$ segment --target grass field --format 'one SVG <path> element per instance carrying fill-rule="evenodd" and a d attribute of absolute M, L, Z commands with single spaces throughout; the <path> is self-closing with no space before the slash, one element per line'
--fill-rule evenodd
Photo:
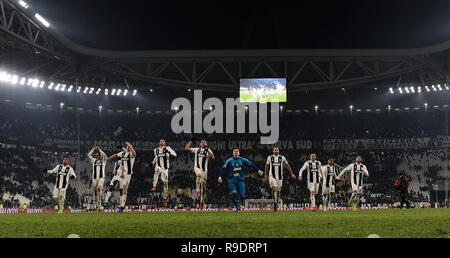
<path fill-rule="evenodd" d="M 275 93 L 273 94 L 266 94 L 262 99 L 256 98 L 251 94 L 249 93 L 240 93 L 240 101 L 243 102 L 286 102 L 287 100 L 287 94 L 288 93 L 284 92 L 280 94 Z"/>
<path fill-rule="evenodd" d="M 77 234 L 82 238 L 109 237 L 182 238 L 223 238 L 257 238 L 261 237 L 274 238 L 332 237 L 341 238 L 365 238 L 370 234 L 377 234 L 382 238 L 448 238 L 450 234 L 450 209 L 421 209 L 399 210 L 337 210 L 325 212 L 319 211 L 280 211 L 276 213 L 272 211 L 243 211 L 238 214 L 230 211 L 190 212 L 162 212 L 140 213 L 74 213 L 56 214 L 52 213 L 38 214 L 0 214 L 0 238 L 17 237 L 45 238 L 49 237 L 64 238 L 71 234 Z"/>

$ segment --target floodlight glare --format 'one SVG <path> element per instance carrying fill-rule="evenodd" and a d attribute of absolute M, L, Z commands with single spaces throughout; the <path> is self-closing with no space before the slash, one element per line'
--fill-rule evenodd
<path fill-rule="evenodd" d="M 40 14 L 36 13 L 35 16 L 36 19 L 42 24 L 46 27 L 49 27 L 50 25 L 48 21 L 43 18 Z"/>
<path fill-rule="evenodd" d="M 19 2 L 19 6 L 20 5 L 25 9 L 27 9 L 29 6 L 27 3 L 21 0 L 19 0 L 18 4 Z"/>

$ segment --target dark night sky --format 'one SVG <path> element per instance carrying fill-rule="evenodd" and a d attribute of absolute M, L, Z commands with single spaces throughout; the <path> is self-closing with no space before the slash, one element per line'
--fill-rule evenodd
<path fill-rule="evenodd" d="M 450 39 L 450 1 L 425 0 L 419 1 L 395 0 L 325 1 L 286 1 L 250 0 L 230 1 L 209 0 L 176 1 L 164 0 L 159 1 L 149 0 L 134 1 L 100 0 L 28 0 L 29 5 L 40 13 L 57 29 L 75 42 L 93 47 L 114 50 L 214 49 L 238 49 L 321 48 L 397 48 L 426 46 L 442 42 Z"/>

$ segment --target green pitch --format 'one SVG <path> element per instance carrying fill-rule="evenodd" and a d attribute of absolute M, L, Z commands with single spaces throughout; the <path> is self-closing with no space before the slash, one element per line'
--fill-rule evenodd
<path fill-rule="evenodd" d="M 287 94 L 288 93 L 284 92 L 279 94 L 277 93 L 271 94 L 267 94 L 262 98 L 255 98 L 252 94 L 248 93 L 241 93 L 240 96 L 240 101 L 243 102 L 287 102 Z"/>
<path fill-rule="evenodd" d="M 190 238 L 204 237 L 229 238 L 243 237 L 248 238 L 266 237 L 271 238 L 332 237 L 343 238 L 365 238 L 370 234 L 376 234 L 383 238 L 412 238 L 416 237 L 433 238 L 448 238 L 450 234 L 450 209 L 412 209 L 410 210 L 343 210 L 323 212 L 319 211 L 280 211 L 276 213 L 272 211 L 243 211 L 238 214 L 230 211 L 198 212 L 172 212 L 130 213 L 118 214 L 114 213 L 18 214 L 0 214 L 0 238 L 11 237 L 51 237 L 64 238 L 71 234 L 76 234 L 83 238 L 106 237 L 154 237 L 169 238 L 173 237 Z"/>

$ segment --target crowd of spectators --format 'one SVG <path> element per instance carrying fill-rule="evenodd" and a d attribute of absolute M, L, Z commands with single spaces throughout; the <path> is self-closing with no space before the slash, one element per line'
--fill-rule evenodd
<path fill-rule="evenodd" d="M 70 185 L 67 195 L 67 205 L 74 207 L 88 207 L 91 202 L 90 179 L 91 168 L 86 156 L 94 141 L 134 142 L 138 141 L 155 142 L 155 147 L 160 138 L 164 138 L 168 142 L 176 142 L 180 143 L 175 150 L 179 156 L 171 161 L 169 181 L 171 191 L 169 203 L 181 207 L 193 207 L 197 205 L 195 197 L 195 176 L 193 172 L 193 154 L 182 149 L 191 136 L 187 134 L 173 134 L 170 128 L 170 120 L 173 115 L 170 111 L 150 114 L 132 115 L 128 114 L 118 115 L 86 113 L 78 115 L 72 112 L 54 111 L 25 110 L 21 107 L 9 106 L 0 108 L 0 141 L 1 145 L 0 168 L 0 194 L 3 198 L 2 203 L 8 206 L 15 206 L 22 202 L 28 202 L 31 207 L 48 207 L 52 205 L 51 192 L 55 178 L 43 178 L 42 170 L 51 168 L 62 162 L 63 155 L 71 155 L 71 164 L 78 176 Z M 425 150 L 364 150 L 336 151 L 325 150 L 321 144 L 321 139 L 362 139 L 434 137 L 443 133 L 445 112 L 437 111 L 419 111 L 408 113 L 356 113 L 351 115 L 329 114 L 306 114 L 282 113 L 280 121 L 280 140 L 308 140 L 313 143 L 310 149 L 281 149 L 281 154 L 285 154 L 296 174 L 311 152 L 315 152 L 324 165 L 329 157 L 333 157 L 338 165 L 345 166 L 353 162 L 356 155 L 361 155 L 369 170 L 370 176 L 366 180 L 366 190 L 365 201 L 369 203 L 392 203 L 395 198 L 393 185 L 398 173 L 408 171 L 412 179 L 422 183 L 411 191 L 413 200 L 428 201 L 429 195 L 428 184 L 449 179 L 448 171 L 450 164 L 443 148 L 434 150 L 439 154 L 440 163 L 414 164 L 406 168 L 403 164 L 419 156 L 426 160 L 431 154 Z M 152 166 L 153 154 L 151 149 L 138 151 L 128 197 L 128 203 L 138 205 L 158 205 L 162 204 L 160 189 L 155 193 L 150 191 L 154 171 Z M 217 159 L 210 161 L 207 185 L 206 203 L 218 206 L 230 206 L 231 202 L 227 184 L 217 184 L 217 178 L 220 167 L 232 155 L 228 145 L 226 149 L 214 150 Z M 309 201 L 309 193 L 304 182 L 294 181 L 286 176 L 282 193 L 282 198 L 285 203 L 305 203 Z M 260 199 L 271 198 L 270 190 L 267 180 L 249 172 L 246 179 L 247 199 Z M 264 170 L 265 158 L 272 152 L 256 143 L 254 148 L 244 148 L 240 153 Z M 238 141 L 259 142 L 260 134 L 212 134 L 202 136 L 211 141 Z M 348 197 L 348 182 L 339 183 L 337 202 L 345 203 Z M 65 144 L 49 143 L 48 139 L 57 139 L 73 142 Z M 108 165 L 106 183 L 110 183 L 112 165 Z M 106 151 L 110 155 L 114 153 L 115 149 Z M 113 197 L 114 202 L 118 197 L 117 192 Z"/>

